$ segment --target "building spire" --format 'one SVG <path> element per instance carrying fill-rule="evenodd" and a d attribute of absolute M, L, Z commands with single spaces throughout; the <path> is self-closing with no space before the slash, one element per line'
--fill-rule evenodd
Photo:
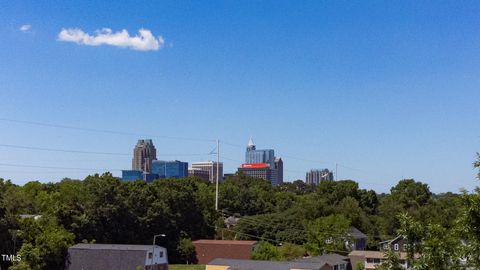
<path fill-rule="evenodd" d="M 254 142 L 253 141 L 251 136 L 247 145 L 248 147 L 255 146 Z"/>

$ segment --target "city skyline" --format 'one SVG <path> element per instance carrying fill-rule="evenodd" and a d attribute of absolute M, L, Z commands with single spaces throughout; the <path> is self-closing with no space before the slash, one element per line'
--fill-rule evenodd
<path fill-rule="evenodd" d="M 158 160 L 216 160 L 211 153 L 219 138 L 224 172 L 234 172 L 244 158 L 245 140 L 252 136 L 265 149 L 272 148 L 285 164 L 284 176 L 285 180 L 303 179 L 309 169 L 338 167 L 338 178 L 358 181 L 361 187 L 385 192 L 402 178 L 413 178 L 428 184 L 434 192 L 458 192 L 461 187 L 472 190 L 477 181 L 472 164 L 480 147 L 480 110 L 477 97 L 480 74 L 480 4 L 474 1 L 448 2 L 437 5 L 417 1 L 350 3 L 308 1 L 299 6 L 287 1 L 182 3 L 171 1 L 141 5 L 132 1 L 119 3 L 97 2 L 43 4 L 35 1 L 17 1 L 0 4 L 0 33 L 3 38 L 0 54 L 0 176 L 21 185 L 31 180 L 59 181 L 64 177 L 83 179 L 86 175 L 109 170 L 117 176 L 131 165 L 131 148 L 138 138 L 152 138 L 156 143 Z"/>

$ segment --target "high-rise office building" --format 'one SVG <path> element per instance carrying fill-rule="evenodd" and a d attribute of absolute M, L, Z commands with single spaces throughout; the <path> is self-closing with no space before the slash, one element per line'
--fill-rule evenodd
<path fill-rule="evenodd" d="M 277 182 L 276 181 L 275 176 L 276 178 L 276 173 L 274 169 L 270 168 L 269 164 L 265 163 L 256 163 L 254 164 L 242 164 L 240 168 L 238 168 L 238 173 L 244 174 L 252 177 L 257 178 L 263 179 L 268 181 L 273 185 L 275 186 Z"/>
<path fill-rule="evenodd" d="M 188 175 L 188 164 L 189 163 L 176 160 L 172 161 L 164 161 L 154 160 L 153 162 L 152 160 L 151 171 L 152 173 L 158 175 L 159 179 L 166 178 L 180 178 L 187 177 Z"/>
<path fill-rule="evenodd" d="M 257 150 L 255 145 L 253 141 L 251 137 L 248 143 L 245 156 L 245 164 L 268 163 L 273 169 L 275 160 L 274 150 L 272 149 L 265 149 Z"/>
<path fill-rule="evenodd" d="M 152 161 L 156 160 L 156 149 L 151 139 L 142 139 L 138 141 L 133 152 L 132 166 L 132 170 L 142 171 L 147 172 L 151 172 Z"/>
<path fill-rule="evenodd" d="M 210 172 L 206 170 L 204 170 L 200 168 L 189 168 L 188 171 L 188 176 L 191 177 L 197 177 L 202 179 L 206 181 L 210 181 Z"/>
<path fill-rule="evenodd" d="M 276 183 L 273 185 L 277 185 L 283 183 L 283 160 L 280 158 L 275 158 L 275 168 L 274 166 L 275 172 L 275 179 Z"/>
<path fill-rule="evenodd" d="M 208 180 L 212 183 L 216 183 L 217 167 L 218 164 L 219 176 L 219 182 L 224 180 L 223 179 L 223 164 L 222 162 L 218 163 L 214 161 L 207 161 L 203 162 L 196 162 L 192 163 L 192 169 L 197 169 L 205 171 L 209 173 L 209 175 Z"/>
<path fill-rule="evenodd" d="M 324 170 L 310 170 L 310 171 L 306 173 L 306 183 L 312 185 L 317 185 L 322 181 L 331 181 L 335 178 L 333 178 L 333 173 L 327 169 L 322 169 Z"/>
<path fill-rule="evenodd" d="M 245 164 L 242 164 L 238 171 L 239 172 L 250 176 L 264 179 L 271 182 L 275 186 L 283 182 L 283 162 L 281 158 L 276 158 L 273 149 L 269 149 L 257 150 L 256 147 L 251 137 L 247 145 L 245 157 Z"/>

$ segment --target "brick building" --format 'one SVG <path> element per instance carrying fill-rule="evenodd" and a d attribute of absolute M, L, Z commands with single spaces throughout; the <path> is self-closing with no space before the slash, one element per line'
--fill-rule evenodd
<path fill-rule="evenodd" d="M 225 240 L 198 240 L 193 242 L 194 247 L 195 246 L 197 262 L 200 264 L 206 264 L 211 261 L 218 258 L 229 259 L 250 259 L 252 254 L 253 249 L 258 242 L 256 241 Z"/>

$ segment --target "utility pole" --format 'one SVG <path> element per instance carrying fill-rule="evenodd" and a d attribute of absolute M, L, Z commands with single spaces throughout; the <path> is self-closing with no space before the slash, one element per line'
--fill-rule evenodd
<path fill-rule="evenodd" d="M 219 170 L 220 152 L 220 146 L 218 138 L 217 140 L 217 158 L 216 175 L 216 187 L 215 204 L 215 210 L 219 211 L 218 210 L 218 206 L 219 200 L 218 194 L 219 192 Z"/>

